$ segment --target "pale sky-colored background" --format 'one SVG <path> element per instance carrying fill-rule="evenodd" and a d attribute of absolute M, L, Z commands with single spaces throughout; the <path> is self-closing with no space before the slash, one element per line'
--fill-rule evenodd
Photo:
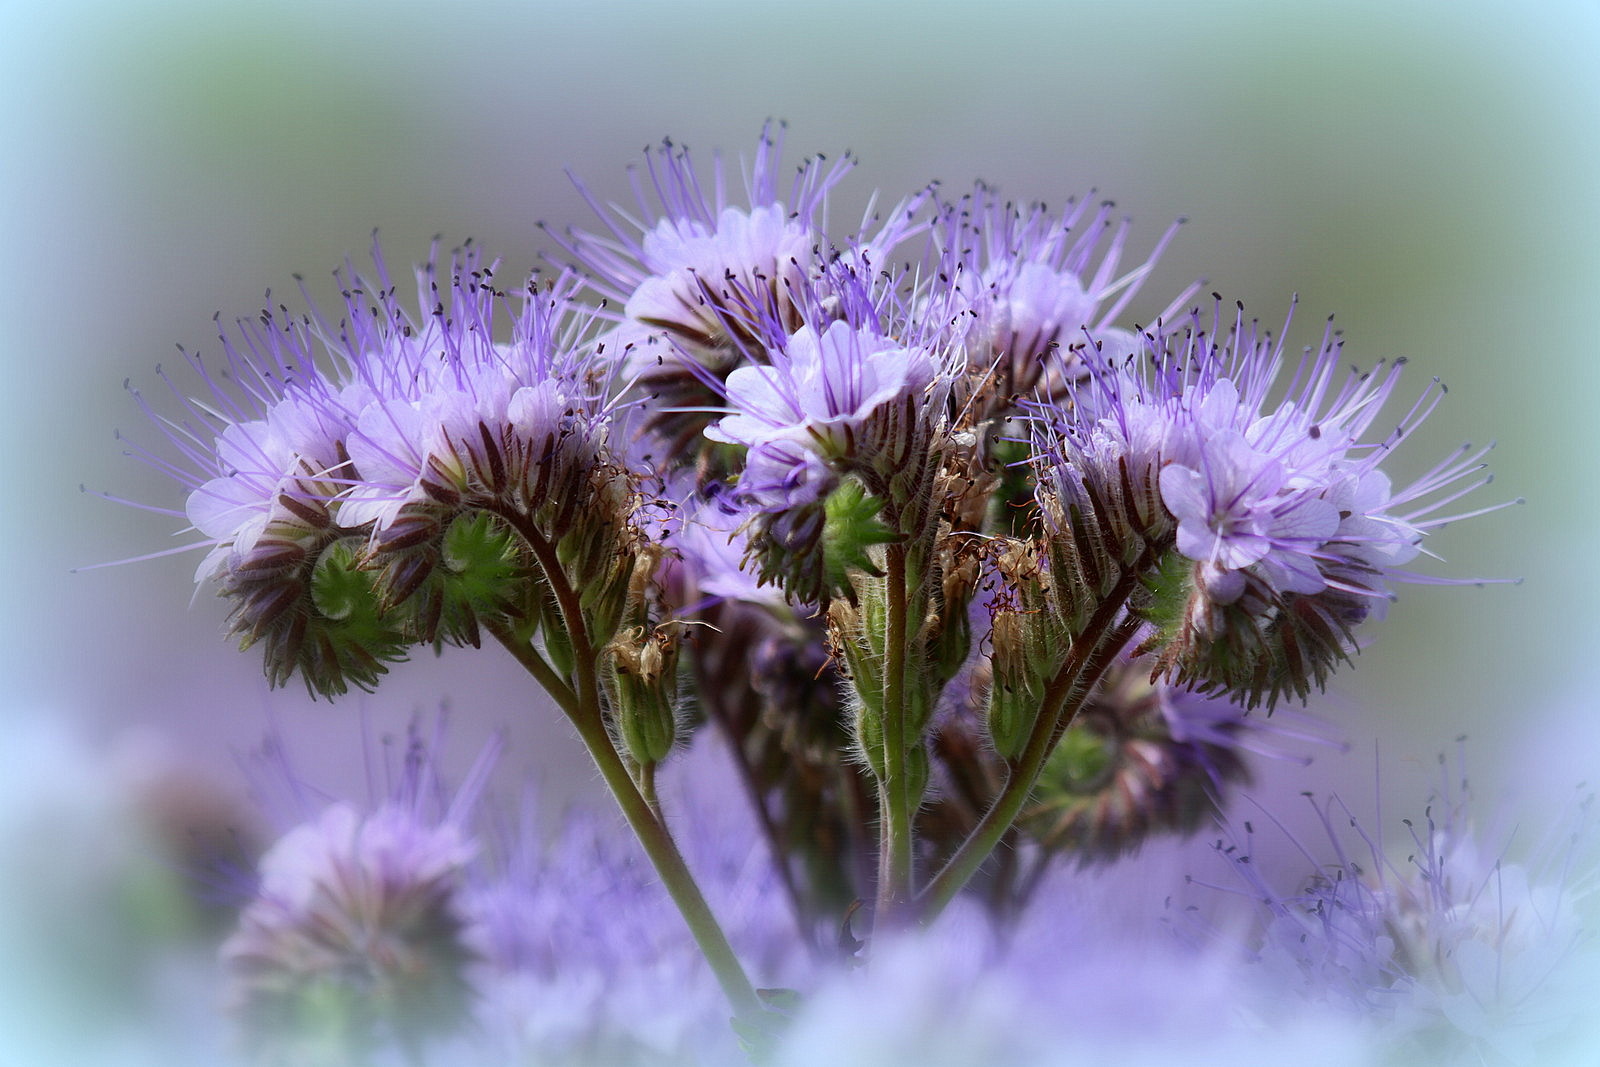
<path fill-rule="evenodd" d="M 789 157 L 852 149 L 863 162 L 839 195 L 836 219 L 856 215 L 873 187 L 895 198 L 936 177 L 954 191 L 981 177 L 1022 201 L 1098 192 L 1135 217 L 1134 250 L 1144 251 L 1174 216 L 1191 218 L 1134 310 L 1148 317 L 1193 276 L 1271 322 L 1300 294 L 1299 341 L 1313 341 L 1326 314 L 1337 313 L 1352 361 L 1408 356 L 1415 390 L 1436 373 L 1452 387 L 1445 405 L 1396 459 L 1415 474 L 1463 440 L 1499 439 L 1487 502 L 1524 495 L 1528 505 L 1446 530 L 1436 540 L 1443 576 L 1523 576 L 1520 587 L 1408 588 L 1357 664 L 1318 705 L 1365 753 L 1379 737 L 1385 763 L 1426 765 L 1463 732 L 1491 795 L 1590 775 L 1600 740 L 1594 689 L 1600 345 L 1600 5 L 1590 0 L 1528 5 L 1508 2 L 1322 3 L 675 3 L 490 3 L 66 4 L 49 11 L 0 4 L 0 220 L 11 266 L 0 296 L 5 452 L 13 466 L 3 496 L 5 713 L 70 718 L 107 742 L 137 726 L 231 782 L 233 758 L 276 717 L 301 746 L 312 774 L 356 766 L 360 708 L 383 728 L 449 699 L 463 756 L 502 722 L 515 724 L 507 774 L 539 767 L 568 785 L 589 780 L 579 751 L 498 651 L 455 653 L 401 667 L 377 696 L 315 705 L 297 689 L 267 693 L 255 654 L 238 655 L 219 636 L 224 607 L 205 590 L 190 604 L 196 554 L 74 574 L 69 569 L 165 548 L 175 523 L 79 493 L 78 486 L 180 507 L 176 487 L 122 454 L 112 429 L 156 442 L 121 383 L 157 393 L 156 363 L 175 361 L 174 343 L 215 352 L 212 316 L 251 316 L 268 288 L 291 295 L 296 271 L 330 297 L 329 273 L 346 255 L 363 256 L 375 226 L 395 268 L 425 256 L 430 237 L 475 238 L 519 274 L 554 249 L 534 225 L 592 222 L 562 170 L 570 166 L 604 197 L 625 195 L 624 167 L 665 134 L 700 151 L 748 152 L 768 116 L 789 120 Z M 1548 773 L 1530 777 L 1521 754 L 1537 747 Z"/>
<path fill-rule="evenodd" d="M 1371 647 L 1316 707 L 1342 728 L 1359 755 L 1320 762 L 1305 782 L 1368 794 L 1375 740 L 1393 787 L 1414 800 L 1437 752 L 1465 733 L 1481 793 L 1520 804 L 1594 774 L 1600 736 L 1596 675 L 1600 369 L 1600 3 L 1471 2 L 943 3 L 396 3 L 0 5 L 0 230 L 11 266 L 0 294 L 1 425 L 11 468 L 0 501 L 7 573 L 0 626 L 1 714 L 79 722 L 93 742 L 114 745 L 135 730 L 237 787 L 234 760 L 276 717 L 314 778 L 357 777 L 363 712 L 381 732 L 450 701 L 456 753 L 469 757 L 497 725 L 514 725 L 506 776 L 540 772 L 567 789 L 591 781 L 580 750 L 499 652 L 459 652 L 401 667 L 377 696 L 316 705 L 297 689 L 267 693 L 256 655 L 236 653 L 219 636 L 224 607 L 205 590 L 190 603 L 196 554 L 74 574 L 72 568 L 163 549 L 176 524 L 78 492 L 79 484 L 154 504 L 181 506 L 176 487 L 121 453 L 112 429 L 157 441 L 121 385 L 127 377 L 153 395 L 175 343 L 215 352 L 212 316 L 251 316 L 266 289 L 292 294 L 294 272 L 331 297 L 330 271 L 380 229 L 393 267 L 424 257 L 430 237 L 475 238 L 519 274 L 552 248 L 534 225 L 591 222 L 562 170 L 570 165 L 603 197 L 625 195 L 624 167 L 665 134 L 700 151 L 748 152 L 764 119 L 788 119 L 790 157 L 852 149 L 863 162 L 839 195 L 836 219 L 856 215 L 873 187 L 894 198 L 936 177 L 958 191 L 980 176 L 1019 199 L 1053 202 L 1096 189 L 1135 217 L 1139 252 L 1178 214 L 1191 219 L 1134 311 L 1147 317 L 1195 275 L 1271 322 L 1300 293 L 1302 342 L 1336 312 L 1354 362 L 1409 356 L 1415 390 L 1436 373 L 1452 387 L 1446 404 L 1396 459 L 1414 475 L 1463 440 L 1499 439 L 1487 502 L 1524 495 L 1528 505 L 1442 531 L 1440 575 L 1524 577 L 1520 587 L 1407 588 Z M 32 757 L 0 723 L 0 776 Z"/>

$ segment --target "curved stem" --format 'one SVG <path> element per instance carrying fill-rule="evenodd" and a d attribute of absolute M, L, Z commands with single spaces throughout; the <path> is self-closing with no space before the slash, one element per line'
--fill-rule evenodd
<path fill-rule="evenodd" d="M 692 933 L 737 1016 L 758 1026 L 764 1014 L 760 999 L 665 826 L 638 788 L 599 718 L 585 715 L 575 723 L 583 740 L 624 815 Z"/>
<path fill-rule="evenodd" d="M 1109 596 L 1073 644 L 1063 665 L 1047 687 L 1024 750 L 1013 763 L 1005 786 L 972 832 L 918 897 L 918 920 L 925 925 L 938 916 L 982 866 L 1020 814 L 1049 755 L 1067 725 L 1092 694 L 1105 670 L 1141 627 L 1138 620 L 1130 618 L 1114 621 L 1132 587 L 1130 580 L 1118 584 L 1122 594 Z"/>
<path fill-rule="evenodd" d="M 492 619 L 482 620 L 485 628 L 540 684 L 569 718 L 576 716 L 578 709 L 578 696 L 572 688 L 531 644 L 516 637 L 508 627 Z"/>
<path fill-rule="evenodd" d="M 607 730 L 599 682 L 599 662 L 577 596 L 550 542 L 526 517 L 508 508 L 499 513 L 521 535 L 534 554 L 556 598 L 573 647 L 578 687 L 574 703 L 572 690 L 563 683 L 552 694 L 575 727 L 627 821 L 685 921 L 734 1010 L 735 1015 L 759 1032 L 765 1012 L 755 990 L 659 815 L 640 790 Z M 530 646 L 502 627 L 490 631 L 542 685 L 556 673 Z"/>

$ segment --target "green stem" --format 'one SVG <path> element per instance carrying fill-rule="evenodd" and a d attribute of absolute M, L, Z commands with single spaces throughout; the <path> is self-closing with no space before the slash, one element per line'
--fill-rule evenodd
<path fill-rule="evenodd" d="M 562 698 L 573 694 L 564 683 L 553 695 L 575 727 L 618 805 L 689 928 L 737 1016 L 757 1032 L 765 1029 L 761 1001 L 665 826 L 630 774 L 607 729 L 599 686 L 599 662 L 577 597 L 551 544 L 528 518 L 509 509 L 501 513 L 529 545 L 554 593 L 573 646 L 578 687 L 575 704 Z M 555 673 L 531 647 L 503 628 L 490 630 L 541 684 Z"/>
<path fill-rule="evenodd" d="M 520 639 L 505 625 L 492 619 L 485 619 L 482 624 L 540 684 L 570 719 L 578 714 L 578 696 L 567 682 L 529 642 Z"/>
<path fill-rule="evenodd" d="M 906 559 L 903 545 L 890 545 L 887 551 L 887 617 L 883 704 L 884 726 L 884 779 L 879 784 L 881 819 L 878 888 L 874 924 L 899 923 L 912 901 L 914 893 L 912 820 L 913 810 L 906 760 L 909 748 L 905 704 L 907 617 Z"/>
<path fill-rule="evenodd" d="M 585 716 L 576 723 L 583 740 L 624 815 L 689 928 L 738 1017 L 759 1027 L 764 1011 L 753 986 L 667 830 L 630 775 L 604 725 L 596 716 Z"/>
<path fill-rule="evenodd" d="M 976 827 L 918 897 L 920 923 L 931 923 L 980 869 L 1015 821 L 1028 800 L 1049 755 L 1067 725 L 1090 697 L 1107 668 L 1140 627 L 1139 621 L 1129 617 L 1113 625 L 1115 614 L 1120 611 L 1128 590 L 1107 599 L 1072 645 L 1063 666 L 1046 688 L 1041 707 L 1022 753 L 1012 763 L 1005 786 Z"/>
<path fill-rule="evenodd" d="M 664 825 L 665 821 L 656 787 L 656 772 L 658 764 L 653 762 L 634 765 L 632 776 L 637 784 L 640 794 L 658 822 Z"/>

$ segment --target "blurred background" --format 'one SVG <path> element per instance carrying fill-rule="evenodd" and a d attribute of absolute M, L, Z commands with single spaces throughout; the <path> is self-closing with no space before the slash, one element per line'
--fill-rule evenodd
<path fill-rule="evenodd" d="M 1294 342 L 1312 344 L 1335 312 L 1353 362 L 1407 356 L 1416 390 L 1433 374 L 1451 386 L 1447 402 L 1395 459 L 1402 480 L 1464 441 L 1499 440 L 1484 503 L 1526 496 L 1528 504 L 1439 532 L 1432 574 L 1524 579 L 1483 588 L 1406 587 L 1374 644 L 1312 709 L 1338 724 L 1356 754 L 1320 760 L 1293 788 L 1341 787 L 1372 804 L 1374 750 L 1397 799 L 1415 802 L 1431 781 L 1435 755 L 1465 734 L 1478 794 L 1532 813 L 1594 771 L 1600 740 L 1596 679 L 1600 374 L 1600 3 L 1471 2 L 945 3 L 397 3 L 0 5 L 0 209 L 12 280 L 0 290 L 5 448 L 15 465 L 1 502 L 6 554 L 0 778 L 5 823 L 45 842 L 7 860 L 37 884 L 84 886 L 100 817 L 62 815 L 116 775 L 187 781 L 182 802 L 245 826 L 240 756 L 276 721 L 314 780 L 362 782 L 364 741 L 448 704 L 454 757 L 466 761 L 500 725 L 512 729 L 503 775 L 540 774 L 558 793 L 593 788 L 578 746 L 499 651 L 455 652 L 401 666 L 378 695 L 318 704 L 296 689 L 267 692 L 258 658 L 222 641 L 223 604 L 191 583 L 200 552 L 72 573 L 184 543 L 176 521 L 79 492 L 79 486 L 159 507 L 182 508 L 178 487 L 124 453 L 114 430 L 152 446 L 160 439 L 122 387 L 126 378 L 154 399 L 175 344 L 215 353 L 214 317 L 251 316 L 269 287 L 297 307 L 294 274 L 331 301 L 333 267 L 365 255 L 375 227 L 397 275 L 440 234 L 447 247 L 471 236 L 519 275 L 556 249 L 537 229 L 594 222 L 562 170 L 569 167 L 604 200 L 628 196 L 625 168 L 665 135 L 703 155 L 749 153 L 767 117 L 788 120 L 788 160 L 851 149 L 862 161 L 835 199 L 835 221 L 857 217 L 874 188 L 893 199 L 936 178 L 957 193 L 979 177 L 1021 200 L 1106 196 L 1134 218 L 1135 262 L 1177 215 L 1190 219 L 1133 310 L 1145 322 L 1193 277 L 1273 323 L 1300 294 Z M 33 916 L 16 882 L 11 917 Z"/>

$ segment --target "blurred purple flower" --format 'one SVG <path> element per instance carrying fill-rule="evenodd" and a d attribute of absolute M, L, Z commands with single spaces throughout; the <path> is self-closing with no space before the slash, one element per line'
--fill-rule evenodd
<path fill-rule="evenodd" d="M 466 938 L 470 920 L 464 905 L 470 868 L 478 852 L 470 826 L 497 748 L 487 749 L 454 795 L 445 795 L 430 749 L 413 727 L 405 749 L 404 764 L 385 796 L 369 812 L 337 800 L 292 828 L 260 858 L 259 875 L 235 931 L 221 947 L 228 1003 L 247 1053 L 259 1062 L 333 1065 L 363 1061 L 389 1047 L 412 1051 L 457 1032 L 471 1019 L 474 992 L 468 975 L 476 955 Z M 286 789 L 297 807 L 311 801 L 309 788 L 298 776 L 275 738 L 263 753 L 270 780 L 259 784 L 266 789 Z"/>
<path fill-rule="evenodd" d="M 1259 980 L 1269 1010 L 1298 1011 L 1304 1003 L 1325 1004 L 1369 1025 L 1395 1053 L 1440 1062 L 1528 1064 L 1548 1063 L 1577 1034 L 1592 1034 L 1587 1021 L 1597 963 L 1593 923 L 1596 879 L 1592 798 L 1585 796 L 1527 864 L 1510 862 L 1505 848 L 1491 848 L 1471 824 L 1464 781 L 1455 785 L 1441 759 L 1443 782 L 1427 806 L 1421 825 L 1407 818 L 1403 862 L 1381 833 L 1365 830 L 1337 796 L 1313 807 L 1327 841 L 1289 841 L 1315 871 L 1295 889 L 1285 890 L 1255 860 L 1257 838 L 1249 821 L 1242 838 L 1220 840 L 1216 849 L 1239 879 L 1241 895 L 1260 911 Z M 1268 811 L 1266 816 L 1287 835 L 1285 825 Z"/>

